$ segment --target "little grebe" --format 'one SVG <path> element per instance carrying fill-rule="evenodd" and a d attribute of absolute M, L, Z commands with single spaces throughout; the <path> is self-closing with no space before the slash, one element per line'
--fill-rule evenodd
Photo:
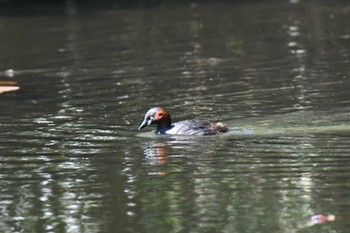
<path fill-rule="evenodd" d="M 139 127 L 139 131 L 140 130 L 152 124 L 157 124 L 157 128 L 155 133 L 159 134 L 182 135 L 212 135 L 224 133 L 228 131 L 227 127 L 220 123 L 213 123 L 203 120 L 193 119 L 195 120 L 186 120 L 177 122 L 172 124 L 170 115 L 168 111 L 162 108 L 158 107 L 152 107 L 146 114 L 143 121 Z"/>

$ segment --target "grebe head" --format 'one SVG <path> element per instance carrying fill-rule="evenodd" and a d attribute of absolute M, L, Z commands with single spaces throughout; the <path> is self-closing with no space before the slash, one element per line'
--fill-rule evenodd
<path fill-rule="evenodd" d="M 158 128 L 170 128 L 171 126 L 171 119 L 170 115 L 168 111 L 162 108 L 158 107 L 153 107 L 146 113 L 144 119 L 141 124 L 140 123 L 139 130 L 140 130 L 152 124 L 157 124 L 158 126 Z"/>

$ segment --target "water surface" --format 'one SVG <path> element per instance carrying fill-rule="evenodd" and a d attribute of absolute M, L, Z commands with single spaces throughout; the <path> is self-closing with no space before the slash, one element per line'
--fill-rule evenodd
<path fill-rule="evenodd" d="M 349 37 L 349 3 L 340 1 L 260 1 L 212 2 L 171 5 L 164 4 L 146 7 L 125 7 L 117 4 L 68 1 L 59 5 L 19 5 L 3 4 L 0 10 L 0 39 L 1 47 L 0 80 L 17 81 L 21 90 L 0 96 L 0 178 L 1 232 L 331 232 L 347 232 L 349 228 L 350 158 Z M 148 127 L 140 133 L 137 129 L 145 113 L 151 106 L 162 106 L 170 111 L 174 120 L 198 118 L 224 122 L 231 129 L 228 134 L 211 137 L 175 136 L 156 137 Z M 313 224 L 311 217 L 316 214 L 333 214 L 337 216 L 336 221 L 331 223 Z"/>

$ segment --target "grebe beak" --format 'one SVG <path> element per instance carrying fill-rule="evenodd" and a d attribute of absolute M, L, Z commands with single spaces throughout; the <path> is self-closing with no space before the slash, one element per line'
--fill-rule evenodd
<path fill-rule="evenodd" d="M 152 124 L 153 122 L 153 117 L 152 117 L 148 119 L 146 117 L 140 125 L 138 129 L 140 130 Z"/>

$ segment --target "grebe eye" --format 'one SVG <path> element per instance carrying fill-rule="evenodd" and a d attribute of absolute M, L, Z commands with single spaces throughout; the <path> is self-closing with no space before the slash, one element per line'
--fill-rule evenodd
<path fill-rule="evenodd" d="M 152 116 L 148 116 L 146 119 L 147 125 L 148 125 L 152 124 L 154 117 Z"/>

